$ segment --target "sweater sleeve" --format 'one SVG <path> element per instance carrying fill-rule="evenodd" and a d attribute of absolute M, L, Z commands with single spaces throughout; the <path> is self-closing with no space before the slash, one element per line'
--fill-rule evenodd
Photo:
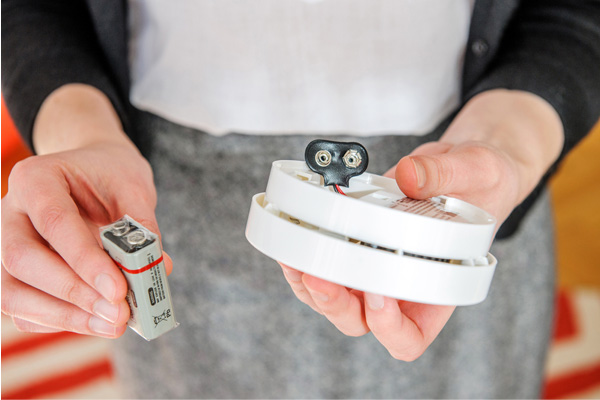
<path fill-rule="evenodd" d="M 600 116 L 600 0 L 525 0 L 515 13 L 505 32 L 496 56 L 484 75 L 466 94 L 466 100 L 481 92 L 497 88 L 503 88 L 527 91 L 538 95 L 554 107 L 561 119 L 564 128 L 565 142 L 558 161 L 553 165 L 530 196 L 516 208 L 498 232 L 497 238 L 506 237 L 516 230 L 519 222 L 533 203 L 562 158 L 589 132 Z"/>
<path fill-rule="evenodd" d="M 57 88 L 70 83 L 83 83 L 96 87 L 107 95 L 120 117 L 126 131 L 128 131 L 127 100 L 118 88 L 103 55 L 96 36 L 90 14 L 85 2 L 68 0 L 39 1 L 35 0 L 2 0 L 2 92 L 11 115 L 18 129 L 28 144 L 33 150 L 32 133 L 35 118 L 45 98 Z"/>

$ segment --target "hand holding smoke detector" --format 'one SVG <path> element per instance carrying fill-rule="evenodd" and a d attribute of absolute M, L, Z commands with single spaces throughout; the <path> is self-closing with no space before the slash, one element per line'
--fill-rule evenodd
<path fill-rule="evenodd" d="M 304 273 L 354 289 L 413 302 L 446 305 L 466 305 L 479 303 L 486 298 L 497 262 L 488 252 L 493 238 L 496 221 L 492 215 L 459 199 L 443 196 L 422 200 L 411 199 L 399 190 L 396 180 L 365 172 L 368 165 L 368 152 L 360 144 L 315 140 L 305 150 L 305 161 L 274 161 L 266 191 L 253 197 L 245 235 L 252 245 L 268 256 Z"/>

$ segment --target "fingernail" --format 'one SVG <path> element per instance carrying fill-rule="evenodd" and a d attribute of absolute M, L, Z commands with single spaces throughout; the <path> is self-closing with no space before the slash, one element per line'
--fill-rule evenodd
<path fill-rule="evenodd" d="M 112 304 L 104 299 L 100 299 L 93 305 L 93 313 L 101 317 L 110 322 L 115 323 L 119 316 L 119 306 Z"/>
<path fill-rule="evenodd" d="M 302 273 L 296 270 L 286 268 L 284 269 L 283 270 L 284 274 L 288 277 L 288 279 L 294 282 L 301 282 L 302 278 Z"/>
<path fill-rule="evenodd" d="M 329 300 L 329 296 L 327 294 L 317 291 L 312 290 L 307 288 L 309 292 L 313 298 L 314 299 L 321 302 L 326 302 Z"/>
<path fill-rule="evenodd" d="M 383 309 L 385 300 L 383 296 L 381 295 L 365 292 L 364 295 L 365 300 L 368 306 L 371 310 L 375 310 L 375 311 Z"/>
<path fill-rule="evenodd" d="M 424 167 L 422 163 L 416 160 L 416 159 L 412 157 L 410 158 L 415 168 L 416 173 L 417 177 L 417 186 L 419 189 L 424 187 L 424 186 L 426 182 L 426 172 Z"/>
<path fill-rule="evenodd" d="M 114 298 L 116 290 L 116 286 L 114 280 L 108 274 L 102 273 L 96 277 L 95 282 L 95 287 L 98 292 L 105 298 L 111 302 Z"/>
<path fill-rule="evenodd" d="M 92 331 L 102 335 L 113 336 L 116 334 L 116 327 L 107 323 L 107 322 L 100 318 L 92 316 L 89 321 L 89 327 Z"/>

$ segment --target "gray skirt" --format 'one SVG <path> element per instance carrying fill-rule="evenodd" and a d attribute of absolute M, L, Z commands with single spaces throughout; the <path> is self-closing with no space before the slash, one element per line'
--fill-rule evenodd
<path fill-rule="evenodd" d="M 394 360 L 370 333 L 360 338 L 346 337 L 324 318 L 297 300 L 277 264 L 254 249 L 245 239 L 244 232 L 252 194 L 264 191 L 272 161 L 280 159 L 303 159 L 304 149 L 313 136 L 250 136 L 234 134 L 217 137 L 177 125 L 147 113 L 139 113 L 137 127 L 144 135 L 141 146 L 153 166 L 158 194 L 157 216 L 163 238 L 163 247 L 174 259 L 174 271 L 169 278 L 179 328 L 149 343 L 130 330 L 115 343 L 114 359 L 123 394 L 133 398 L 515 398 L 539 398 L 545 357 L 550 337 L 553 312 L 554 280 L 553 234 L 548 195 L 542 194 L 513 237 L 493 243 L 491 252 L 500 260 L 487 301 L 478 305 L 458 308 L 439 336 L 421 358 L 411 363 Z M 386 136 L 363 138 L 337 136 L 333 139 L 359 141 L 369 150 L 369 173 L 383 173 L 418 145 L 439 138 L 442 128 L 424 137 Z"/>

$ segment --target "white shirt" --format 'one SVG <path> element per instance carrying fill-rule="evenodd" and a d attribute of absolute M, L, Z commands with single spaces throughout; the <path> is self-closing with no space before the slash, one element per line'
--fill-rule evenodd
<path fill-rule="evenodd" d="M 175 1 L 145 0 L 130 0 L 130 61 L 132 85 L 131 102 L 138 108 L 155 113 L 172 121 L 217 135 L 233 132 L 252 134 L 330 134 L 339 133 L 361 135 L 390 134 L 424 134 L 431 130 L 458 105 L 463 61 L 472 10 L 472 0 L 327 0 L 319 1 L 285 0 L 180 0 Z"/>

